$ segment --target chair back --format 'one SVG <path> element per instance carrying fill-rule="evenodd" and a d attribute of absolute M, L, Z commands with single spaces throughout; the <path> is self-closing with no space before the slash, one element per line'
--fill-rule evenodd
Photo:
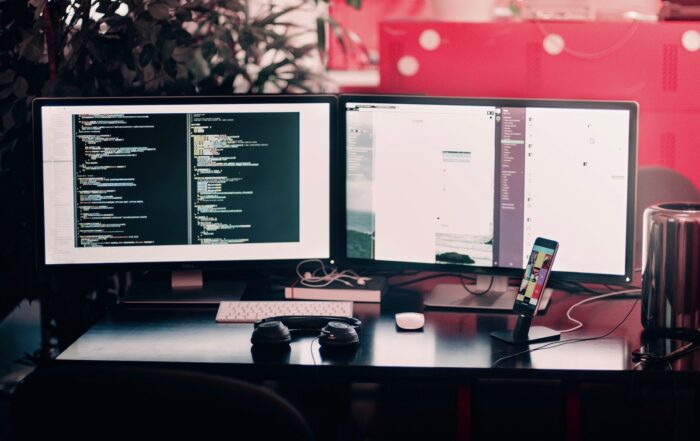
<path fill-rule="evenodd" d="M 242 381 L 225 377 L 188 371 L 125 365 L 91 366 L 56 363 L 49 366 L 39 368 L 20 384 L 13 396 L 10 412 L 12 433 L 15 439 L 58 439 L 83 440 L 118 439 L 122 440 L 183 438 L 202 439 L 213 436 L 218 440 L 253 440 L 282 439 L 286 441 L 307 441 L 313 439 L 312 432 L 302 415 L 285 400 L 268 389 Z"/>

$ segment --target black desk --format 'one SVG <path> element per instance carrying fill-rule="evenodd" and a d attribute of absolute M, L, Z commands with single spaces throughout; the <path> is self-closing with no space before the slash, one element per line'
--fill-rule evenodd
<path fill-rule="evenodd" d="M 512 327 L 516 321 L 513 315 L 456 312 L 437 310 L 426 311 L 426 324 L 423 332 L 400 332 L 395 329 L 393 314 L 401 311 L 422 310 L 420 293 L 393 290 L 382 304 L 355 304 L 355 315 L 363 321 L 360 346 L 356 352 L 349 354 L 326 354 L 319 352 L 318 341 L 311 347 L 313 336 L 295 338 L 286 357 L 263 360 L 252 357 L 250 341 L 253 324 L 215 324 L 216 308 L 117 308 L 79 339 L 58 357 L 59 362 L 119 362 L 169 364 L 248 378 L 266 379 L 321 378 L 352 382 L 435 381 L 460 385 L 458 396 L 458 413 L 463 416 L 457 424 L 460 438 L 468 439 L 471 409 L 470 386 L 474 380 L 483 378 L 558 379 L 566 382 L 566 418 L 570 439 L 576 439 L 579 423 L 577 386 L 580 382 L 601 380 L 626 381 L 631 377 L 646 374 L 635 370 L 629 351 L 639 346 L 641 328 L 638 303 L 629 318 L 609 338 L 569 344 L 513 358 L 493 368 L 493 362 L 503 356 L 522 350 L 493 339 L 488 335 L 492 331 Z M 623 319 L 635 302 L 629 298 L 588 303 L 573 314 L 584 321 L 584 328 L 579 332 L 563 335 L 564 339 L 599 336 L 606 333 Z M 545 315 L 536 318 L 534 323 L 560 329 L 572 327 L 564 315 L 568 307 L 584 297 L 555 292 L 551 306 Z M 697 384 L 700 355 L 699 351 L 676 363 L 674 368 L 683 372 L 692 384 Z M 664 373 L 648 372 L 652 377 Z"/>
<path fill-rule="evenodd" d="M 321 352 L 317 342 L 311 347 L 313 336 L 295 337 L 287 358 L 272 357 L 256 365 L 251 349 L 250 339 L 253 324 L 215 324 L 216 308 L 121 308 L 114 311 L 90 330 L 59 356 L 59 360 L 171 363 L 194 363 L 208 365 L 212 369 L 225 366 L 228 370 L 243 374 L 290 375 L 303 372 L 302 368 L 313 368 L 317 374 L 340 375 L 352 380 L 377 380 L 387 378 L 437 378 L 451 380 L 494 373 L 490 366 L 500 357 L 513 353 L 517 349 L 488 336 L 491 331 L 512 327 L 515 322 L 515 315 L 470 313 L 436 310 L 426 310 L 426 324 L 422 332 L 402 332 L 396 330 L 393 314 L 399 311 L 420 309 L 420 302 L 392 302 L 392 297 L 407 296 L 418 300 L 417 293 L 393 291 L 385 304 L 355 304 L 355 315 L 362 320 L 361 343 L 356 352 L 328 354 Z M 616 334 L 607 339 L 566 345 L 554 349 L 539 351 L 504 362 L 496 370 L 507 370 L 509 376 L 525 368 L 530 376 L 545 370 L 562 370 L 561 374 L 576 372 L 583 375 L 596 371 L 623 371 L 630 368 L 629 345 L 638 346 L 639 319 L 632 316 Z M 632 304 L 631 299 L 597 303 L 596 317 L 589 317 L 585 331 L 575 337 L 597 335 L 614 326 L 613 316 L 620 321 Z M 564 305 L 579 298 L 557 292 L 552 310 L 535 321 L 556 328 L 571 327 L 566 321 L 554 317 Z M 578 316 L 588 314 L 583 306 Z"/>

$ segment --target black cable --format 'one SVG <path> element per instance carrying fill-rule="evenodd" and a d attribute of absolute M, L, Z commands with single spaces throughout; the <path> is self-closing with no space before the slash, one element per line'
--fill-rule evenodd
<path fill-rule="evenodd" d="M 633 305 L 625 316 L 614 328 L 602 335 L 594 337 L 583 338 L 552 342 L 539 347 L 522 351 L 517 353 L 502 357 L 492 363 L 492 367 L 497 367 L 502 361 L 522 355 L 527 353 L 531 353 L 540 350 L 547 349 L 551 349 L 568 344 L 604 339 L 613 333 L 627 320 L 634 310 L 640 300 L 635 298 Z"/>
<path fill-rule="evenodd" d="M 462 286 L 467 292 L 475 296 L 481 296 L 488 293 L 491 289 L 493 285 L 494 281 L 494 276 L 490 276 L 490 281 L 488 286 L 484 291 L 480 292 L 476 292 L 471 290 L 464 282 L 464 277 L 460 276 L 459 278 Z"/>
<path fill-rule="evenodd" d="M 604 284 L 605 287 L 612 291 L 614 290 L 623 289 L 642 289 L 640 288 L 642 287 L 629 284 Z"/>
<path fill-rule="evenodd" d="M 394 288 L 401 287 L 417 283 L 422 281 L 434 279 L 438 278 L 455 277 L 459 278 L 462 277 L 469 278 L 461 274 L 451 273 L 439 273 L 437 274 L 433 274 L 405 281 L 400 282 L 393 284 L 389 284 L 389 288 Z"/>
<path fill-rule="evenodd" d="M 700 349 L 700 345 L 692 343 L 688 347 L 679 351 L 674 351 L 673 353 L 663 356 L 651 353 L 641 353 L 638 355 L 639 361 L 634 365 L 633 370 L 640 366 L 644 367 L 645 366 L 656 363 L 663 362 L 670 372 L 672 384 L 672 405 L 673 412 L 672 417 L 672 421 L 674 429 L 674 439 L 676 440 L 680 439 L 678 420 L 678 387 L 674 369 L 673 368 L 672 362 Z M 634 382 L 634 376 L 632 378 Z"/>
<path fill-rule="evenodd" d="M 582 293 L 598 295 L 622 289 L 622 290 L 633 289 L 641 289 L 640 287 L 628 284 L 603 284 L 602 286 L 606 287 L 609 291 L 603 291 L 595 290 L 578 282 L 555 280 L 550 282 L 549 286 L 557 289 L 566 291 L 573 294 L 578 294 Z"/>
<path fill-rule="evenodd" d="M 368 268 L 355 269 L 358 273 L 362 273 L 369 276 L 380 276 L 389 278 L 391 277 L 404 276 L 415 275 L 419 274 L 424 271 L 414 270 L 393 270 L 395 271 L 387 270 L 379 270 Z"/>
<path fill-rule="evenodd" d="M 561 282 L 562 285 L 567 287 L 571 292 L 584 293 L 589 293 L 594 295 L 598 295 L 602 293 L 601 291 L 595 290 L 591 288 L 580 283 L 574 282 Z"/>
<path fill-rule="evenodd" d="M 554 280 L 549 283 L 549 287 L 560 290 L 566 291 L 573 294 L 583 293 L 597 295 L 602 294 L 602 292 L 596 291 L 589 288 L 579 283 L 556 280 Z"/>

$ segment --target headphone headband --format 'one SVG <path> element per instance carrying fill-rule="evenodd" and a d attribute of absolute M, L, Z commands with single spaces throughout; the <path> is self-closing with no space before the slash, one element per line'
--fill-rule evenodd
<path fill-rule="evenodd" d="M 254 323 L 254 327 L 256 328 L 263 323 L 274 321 L 278 321 L 291 330 L 320 330 L 331 321 L 344 323 L 358 330 L 361 328 L 362 321 L 354 317 L 324 316 L 277 316 L 265 318 Z"/>

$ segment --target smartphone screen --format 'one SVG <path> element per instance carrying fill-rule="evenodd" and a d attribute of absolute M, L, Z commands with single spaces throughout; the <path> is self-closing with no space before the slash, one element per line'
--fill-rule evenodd
<path fill-rule="evenodd" d="M 527 263 L 523 279 L 517 293 L 513 311 L 519 314 L 533 316 L 537 309 L 538 303 L 543 293 L 549 277 L 553 263 L 558 247 L 558 242 L 551 240 L 537 237 Z"/>

